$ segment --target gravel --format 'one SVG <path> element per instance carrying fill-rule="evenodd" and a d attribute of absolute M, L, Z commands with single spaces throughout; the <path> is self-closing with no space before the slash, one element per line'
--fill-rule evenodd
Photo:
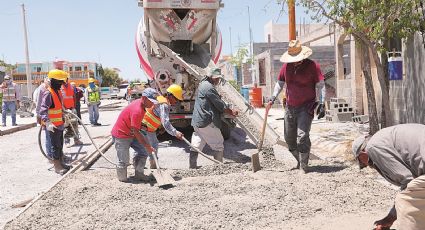
<path fill-rule="evenodd" d="M 370 178 L 371 171 L 362 172 L 363 176 L 358 176 L 358 168 L 333 165 L 323 165 L 321 161 L 312 161 L 312 173 L 300 175 L 297 170 L 290 170 L 288 166 L 284 166 L 280 171 L 275 169 L 265 169 L 255 173 L 250 172 L 248 166 L 241 164 L 230 164 L 222 166 L 206 167 L 200 170 L 178 170 L 173 173 L 176 179 L 175 187 L 165 190 L 150 184 L 136 182 L 121 183 L 116 180 L 114 170 L 106 170 L 87 171 L 72 175 L 63 181 L 18 218 L 6 225 L 4 229 L 173 229 L 306 229 L 301 226 L 311 225 L 310 220 L 319 215 L 330 219 L 349 214 L 366 214 L 378 209 L 389 208 L 395 192 Z M 308 229 L 321 229 L 312 226 Z"/>

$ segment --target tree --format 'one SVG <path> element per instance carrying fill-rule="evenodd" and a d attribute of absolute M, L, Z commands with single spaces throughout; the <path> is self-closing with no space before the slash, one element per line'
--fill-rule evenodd
<path fill-rule="evenodd" d="M 388 78 L 388 74 L 385 68 L 385 60 L 380 60 L 380 54 L 386 54 L 387 50 L 385 44 L 388 38 L 394 37 L 402 39 L 410 37 L 419 30 L 422 23 L 423 25 L 422 12 L 418 11 L 421 0 L 388 0 L 384 1 L 380 0 L 326 0 L 322 1 L 314 0 L 300 0 L 301 5 L 316 13 L 313 19 L 320 20 L 325 18 L 334 22 L 343 28 L 347 33 L 351 35 L 367 49 L 363 54 L 364 61 L 370 63 L 370 58 L 372 58 L 377 68 L 377 73 L 378 79 L 382 93 L 382 101 L 383 111 L 381 119 L 381 127 L 392 126 L 392 119 L 390 111 Z M 276 0 L 279 2 L 286 2 L 286 0 Z M 370 56 L 366 54 L 370 51 Z"/>
<path fill-rule="evenodd" d="M 7 73 L 11 72 L 13 70 L 18 66 L 14 65 L 13 65 L 6 63 L 2 60 L 0 60 L 0 66 L 6 67 L 4 68 L 6 69 L 5 72 Z"/>
<path fill-rule="evenodd" d="M 103 80 L 101 85 L 102 87 L 117 86 L 121 84 L 122 80 L 119 76 L 117 72 L 115 70 L 107 68 L 104 69 L 102 68 L 103 75 L 102 76 Z"/>
<path fill-rule="evenodd" d="M 231 63 L 239 68 L 241 67 L 242 63 L 246 62 L 245 61 L 248 63 L 252 63 L 252 59 L 248 58 L 248 56 L 249 52 L 247 47 L 245 46 L 247 45 L 242 45 L 240 46 L 239 46 L 237 51 L 235 55 L 231 57 L 230 62 Z"/>

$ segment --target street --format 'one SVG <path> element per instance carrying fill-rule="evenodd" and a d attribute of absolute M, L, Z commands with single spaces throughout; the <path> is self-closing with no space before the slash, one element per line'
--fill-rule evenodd
<path fill-rule="evenodd" d="M 396 190 L 386 184 L 382 184 L 373 170 L 359 171 L 357 166 L 345 159 L 350 158 L 338 147 L 338 138 L 344 140 L 338 132 L 355 133 L 360 127 L 348 123 L 329 124 L 319 121 L 313 121 L 312 142 L 322 142 L 322 147 L 313 149 L 312 153 L 318 157 L 311 161 L 312 171 L 305 175 L 300 175 L 297 170 L 292 170 L 296 162 L 284 147 L 275 146 L 274 151 L 276 159 L 271 161 L 261 157 L 263 169 L 255 173 L 251 171 L 250 155 L 258 151 L 255 146 L 239 127 L 234 129 L 229 140 L 225 141 L 225 165 L 219 166 L 199 155 L 200 170 L 188 170 L 189 148 L 185 143 L 167 135 L 160 136 L 159 162 L 175 179 L 174 187 L 167 189 L 158 188 L 155 182 L 145 183 L 132 180 L 134 172 L 130 165 L 129 170 L 130 182 L 120 183 L 116 178 L 115 167 L 101 157 L 89 170 L 69 175 L 49 190 L 61 177 L 50 170 L 50 166 L 39 152 L 35 137 L 38 127 L 3 136 L 0 141 L 7 153 L 2 155 L 1 180 L 8 182 L 1 189 L 2 198 L 1 215 L 2 223 L 17 214 L 23 208 L 10 208 L 11 205 L 36 197 L 41 192 L 49 191 L 12 221 L 5 225 L 5 229 L 131 229 L 135 228 L 158 229 L 186 229 L 190 228 L 211 229 L 305 229 L 307 225 L 309 229 L 371 229 L 375 220 L 382 218 L 391 207 Z M 100 120 L 102 127 L 88 128 L 99 145 L 104 142 L 120 110 L 127 104 L 123 102 L 119 106 L 101 110 Z M 272 126 L 281 134 L 283 110 L 279 109 L 271 109 L 269 120 Z M 116 152 L 113 144 L 105 154 L 112 160 L 116 161 Z M 79 151 L 82 155 L 94 150 L 93 145 L 86 145 Z M 27 140 L 24 144 L 6 145 L 14 140 Z M 327 151 L 323 143 L 334 143 Z M 83 143 L 89 143 L 87 136 L 83 134 Z M 185 131 L 186 138 L 190 139 L 191 131 Z M 78 151 L 76 146 L 66 151 Z M 330 133 L 334 133 L 335 138 L 329 137 Z M 205 151 L 208 155 L 210 151 L 207 147 Z M 86 113 L 82 119 L 87 120 Z"/>

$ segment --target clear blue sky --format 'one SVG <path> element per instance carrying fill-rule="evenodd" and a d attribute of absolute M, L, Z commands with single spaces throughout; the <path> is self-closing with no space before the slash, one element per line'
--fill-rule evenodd
<path fill-rule="evenodd" d="M 25 62 L 24 41 L 22 21 L 21 4 L 25 4 L 27 16 L 30 62 L 52 61 L 56 58 L 71 61 L 89 61 L 101 63 L 105 67 L 121 69 L 120 76 L 126 79 L 145 79 L 144 73 L 139 67 L 139 61 L 135 50 L 134 39 L 138 23 L 143 14 L 143 9 L 137 6 L 137 0 L 71 0 L 0 0 L 0 59 L 12 64 Z M 255 42 L 264 42 L 264 25 L 271 20 L 280 23 L 287 23 L 288 16 L 285 12 L 279 16 L 280 6 L 276 4 L 276 0 L 224 0 L 225 7 L 218 13 L 218 23 L 223 34 L 223 54 L 229 54 L 231 45 L 236 51 L 239 41 L 243 44 L 249 42 L 247 5 L 250 7 L 251 25 Z M 303 11 L 297 9 L 297 20 L 302 15 L 306 17 L 306 21 L 310 21 Z M 230 46 L 230 26 L 232 33 L 232 43 Z"/>

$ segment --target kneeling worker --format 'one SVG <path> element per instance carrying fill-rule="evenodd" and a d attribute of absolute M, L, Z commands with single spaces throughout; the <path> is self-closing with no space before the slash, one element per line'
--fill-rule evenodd
<path fill-rule="evenodd" d="M 146 109 L 152 107 L 156 101 L 151 100 L 144 96 L 142 98 L 135 100 L 122 110 L 111 132 L 114 141 L 118 159 L 117 172 L 118 180 L 123 182 L 127 181 L 127 167 L 129 164 L 129 148 L 132 148 L 137 152 L 133 159 L 133 165 L 135 169 L 135 180 L 149 181 L 149 177 L 144 174 L 144 169 L 148 155 L 147 152 L 151 154 L 154 150 L 140 132 L 142 122 Z"/>
<path fill-rule="evenodd" d="M 152 107 L 147 109 L 142 122 L 146 130 L 146 134 L 152 147 L 155 149 L 155 153 L 157 154 L 158 148 L 158 141 L 156 132 L 158 128 L 162 125 L 167 132 L 171 135 L 182 140 L 183 134 L 175 129 L 172 125 L 169 119 L 170 105 L 175 105 L 179 101 L 183 100 L 182 87 L 176 84 L 173 84 L 167 88 L 167 93 L 162 97 L 155 89 L 151 88 L 147 88 L 143 91 L 142 95 L 159 102 Z M 156 165 L 154 160 L 150 154 L 150 168 L 155 170 Z"/>

